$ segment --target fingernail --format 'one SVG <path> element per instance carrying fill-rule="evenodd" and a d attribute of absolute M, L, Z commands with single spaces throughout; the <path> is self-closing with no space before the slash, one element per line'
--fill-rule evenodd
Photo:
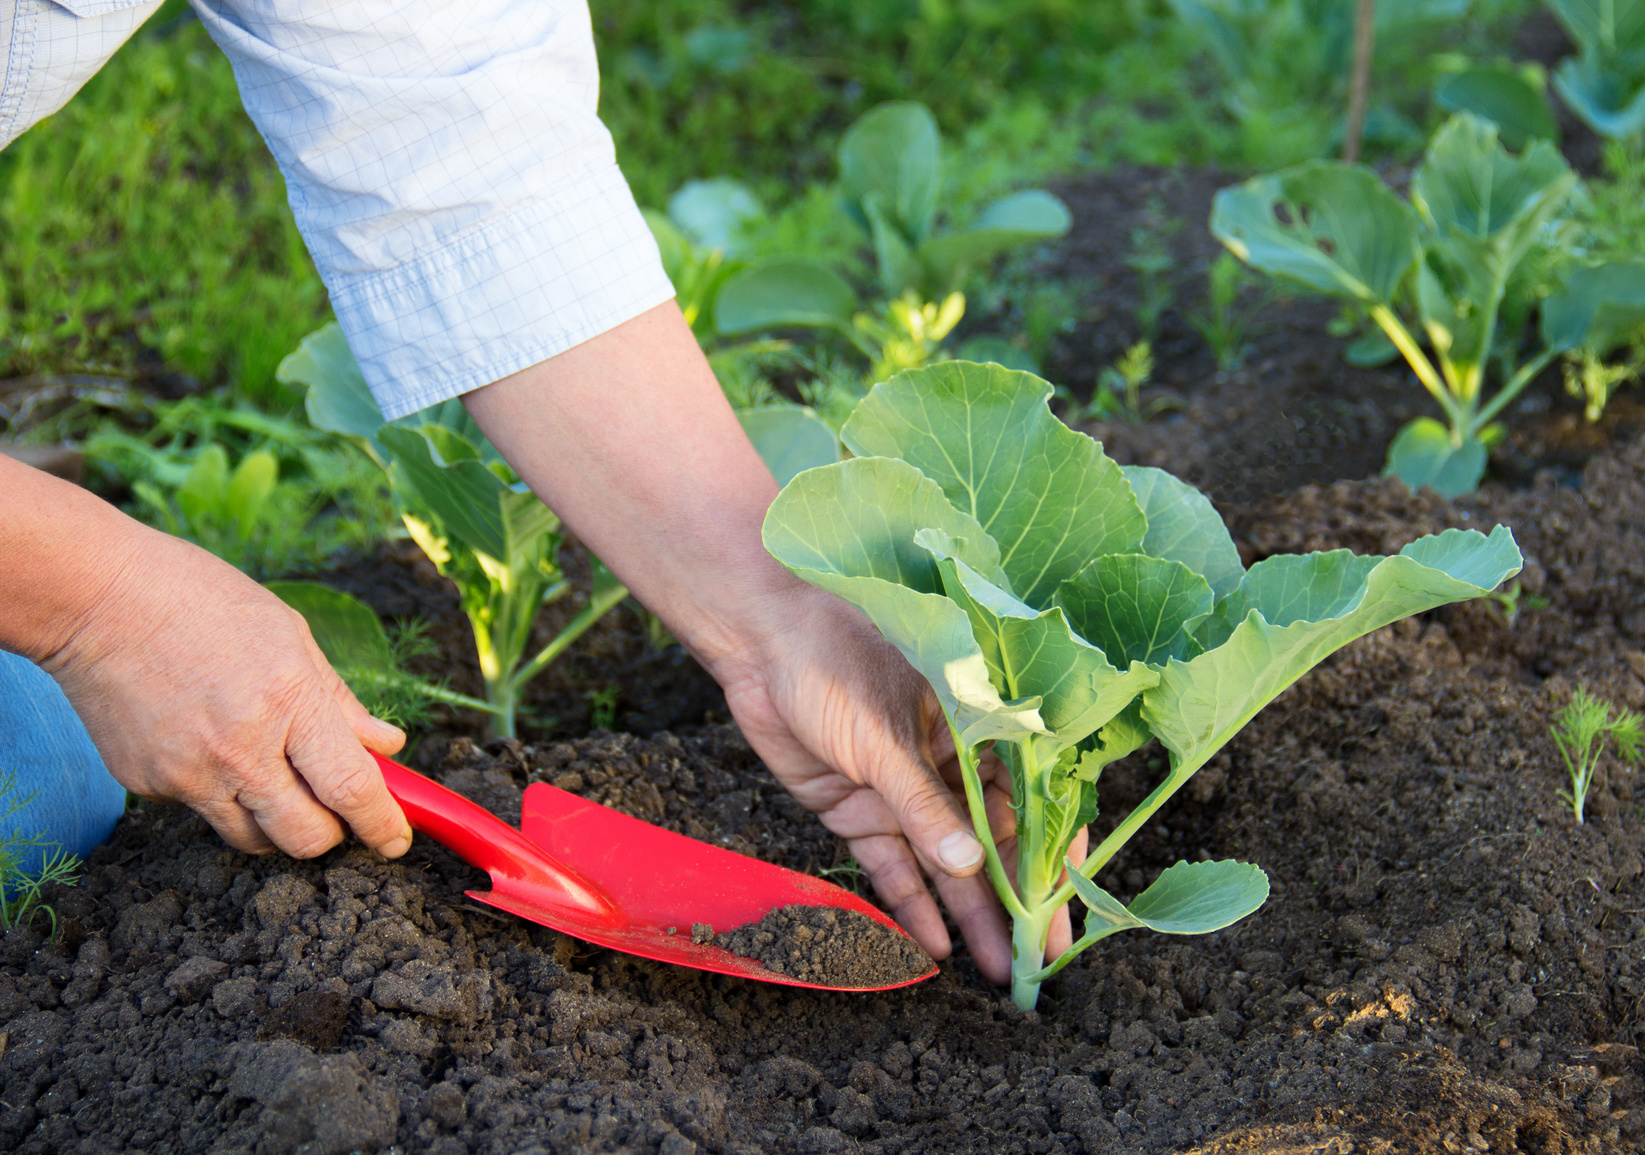
<path fill-rule="evenodd" d="M 410 849 L 411 839 L 409 833 L 384 844 L 378 848 L 378 853 L 387 858 L 395 858 L 404 854 Z"/>
<path fill-rule="evenodd" d="M 953 832 L 942 840 L 938 847 L 938 858 L 943 867 L 950 872 L 964 870 L 976 864 L 983 857 L 983 850 L 979 841 L 970 833 L 962 830 Z"/>

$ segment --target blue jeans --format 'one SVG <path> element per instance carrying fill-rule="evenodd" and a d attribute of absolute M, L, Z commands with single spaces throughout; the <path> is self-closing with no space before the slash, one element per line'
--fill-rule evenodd
<path fill-rule="evenodd" d="M 0 819 L 0 840 L 40 838 L 44 844 L 26 850 L 19 863 L 26 872 L 37 873 L 45 858 L 61 849 L 81 857 L 109 838 L 126 805 L 126 790 L 110 775 L 79 718 L 53 678 L 25 658 L 0 649 L 0 777 L 9 776 L 16 780 L 12 793 L 0 799 L 0 814 L 22 799 L 28 799 L 16 812 Z"/>

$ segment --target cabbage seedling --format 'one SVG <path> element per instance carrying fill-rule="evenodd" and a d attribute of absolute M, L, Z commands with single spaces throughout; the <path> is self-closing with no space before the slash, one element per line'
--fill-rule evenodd
<path fill-rule="evenodd" d="M 1645 297 L 1645 267 L 1622 264 L 1583 271 L 1542 304 L 1539 350 L 1523 361 L 1499 339 L 1499 318 L 1512 283 L 1576 187 L 1576 178 L 1551 142 L 1537 139 L 1516 157 L 1499 146 L 1497 126 L 1466 112 L 1453 117 L 1435 136 L 1412 181 L 1412 205 L 1403 202 L 1367 167 L 1317 160 L 1219 192 L 1212 207 L 1211 230 L 1234 254 L 1255 268 L 1299 286 L 1358 303 L 1402 356 L 1444 412 L 1445 422 L 1422 416 L 1404 427 L 1390 446 L 1386 471 L 1414 489 L 1427 484 L 1447 498 L 1474 490 L 1483 474 L 1497 416 L 1557 354 L 1582 346 L 1609 302 Z M 1487 400 L 1485 376 L 1493 357 L 1507 361 L 1506 380 Z M 1400 316 L 1402 305 L 1420 322 L 1415 332 Z M 1416 332 L 1425 333 L 1433 356 L 1424 351 Z"/>
<path fill-rule="evenodd" d="M 1159 469 L 1115 465 L 1092 439 L 1066 428 L 1047 407 L 1053 389 L 1038 377 L 992 365 L 951 362 L 907 372 L 876 386 L 844 424 L 843 439 L 856 458 L 801 473 L 782 490 L 764 521 L 764 544 L 794 574 L 859 606 L 931 684 L 952 730 L 972 819 L 987 853 L 987 872 L 1014 924 L 1013 998 L 1024 1009 L 1034 1006 L 1041 982 L 1094 942 L 1128 927 L 1191 935 L 1219 929 L 1254 911 L 1267 897 L 1267 878 L 1256 866 L 1229 861 L 1176 864 L 1127 906 L 1091 881 L 1149 818 L 1267 703 L 1342 644 L 1409 614 L 1485 594 L 1519 571 L 1521 560 L 1510 531 L 1450 531 L 1413 542 L 1393 557 L 1359 557 L 1345 550 L 1268 558 L 1246 570 L 1227 530 L 1203 494 Z M 1157 738 L 1170 754 L 1170 771 L 1077 867 L 1066 860 L 1074 835 L 1097 815 L 1099 777 L 1107 765 Z M 1010 882 L 989 829 L 976 765 L 989 743 L 1011 772 L 1018 841 L 1016 881 Z M 1043 954 L 1052 915 L 1078 892 L 1089 912 L 1084 937 L 1048 967 Z"/>
<path fill-rule="evenodd" d="M 355 437 L 388 476 L 406 528 L 441 573 L 454 581 L 472 628 L 488 701 L 495 707 L 490 726 L 498 736 L 514 736 L 516 706 L 524 686 L 627 594 L 627 590 L 594 558 L 594 583 L 585 607 L 546 646 L 527 658 L 533 625 L 542 606 L 570 591 L 558 563 L 563 537 L 559 520 L 518 478 L 455 400 L 393 422 L 385 422 L 339 329 L 334 323 L 312 334 L 279 366 L 280 381 L 308 385 L 307 414 L 316 427 Z"/>

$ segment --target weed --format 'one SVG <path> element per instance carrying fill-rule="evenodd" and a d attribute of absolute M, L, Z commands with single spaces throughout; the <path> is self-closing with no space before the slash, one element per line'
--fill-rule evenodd
<path fill-rule="evenodd" d="M 40 835 L 25 837 L 19 834 L 10 834 L 0 839 L 0 932 L 27 924 L 39 912 L 48 914 L 54 936 L 58 923 L 56 912 L 44 899 L 44 887 L 49 884 L 71 886 L 76 884 L 81 863 L 79 859 Z M 0 773 L 0 799 L 5 799 L 0 815 L 0 823 L 6 823 L 34 800 L 35 792 L 17 797 L 18 782 L 15 772 Z M 58 847 L 47 854 L 37 871 L 26 871 L 22 863 L 31 850 Z"/>
<path fill-rule="evenodd" d="M 588 693 L 587 697 L 590 705 L 589 724 L 591 728 L 610 730 L 614 728 L 616 721 L 618 704 L 621 693 L 620 685 L 610 684 L 599 690 Z"/>
<path fill-rule="evenodd" d="M 1550 730 L 1570 778 L 1571 790 L 1560 790 L 1559 796 L 1569 805 L 1578 824 L 1583 824 L 1585 803 L 1608 741 L 1614 746 L 1617 759 L 1630 769 L 1638 765 L 1645 742 L 1645 722 L 1638 713 L 1613 708 L 1611 704 L 1578 686 L 1567 706 L 1556 715 Z"/>
<path fill-rule="evenodd" d="M 1487 595 L 1484 599 L 1501 618 L 1504 625 L 1511 629 L 1514 625 L 1521 610 L 1536 611 L 1546 608 L 1549 603 L 1548 597 L 1524 594 L 1520 579 L 1516 578 L 1506 586 Z"/>
<path fill-rule="evenodd" d="M 1207 309 L 1193 320 L 1193 324 L 1211 347 L 1219 371 L 1226 373 L 1238 368 L 1250 350 L 1249 337 L 1250 314 L 1238 308 L 1240 292 L 1250 281 L 1242 263 L 1230 253 L 1224 252 L 1212 263 L 1207 276 Z"/>
<path fill-rule="evenodd" d="M 1180 223 L 1168 219 L 1164 204 L 1156 198 L 1150 201 L 1145 211 L 1144 222 L 1133 228 L 1130 237 L 1130 246 L 1125 262 L 1138 278 L 1136 313 L 1139 341 L 1151 342 L 1157 337 L 1160 320 L 1176 299 L 1170 277 L 1177 265 L 1168 245 L 1169 236 L 1180 227 Z"/>

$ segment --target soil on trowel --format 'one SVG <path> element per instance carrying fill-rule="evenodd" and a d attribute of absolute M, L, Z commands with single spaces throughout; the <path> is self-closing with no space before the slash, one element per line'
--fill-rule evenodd
<path fill-rule="evenodd" d="M 913 982 L 932 970 L 930 957 L 910 938 L 858 912 L 818 906 L 793 905 L 773 909 L 758 921 L 714 935 L 711 942 L 735 954 L 760 961 L 768 970 L 800 981 L 838 988 L 878 989 Z"/>
<path fill-rule="evenodd" d="M 1511 523 L 1528 557 L 1518 606 L 1483 601 L 1402 621 L 1344 648 L 1259 715 L 1098 876 L 1105 889 L 1128 901 L 1175 861 L 1234 858 L 1264 867 L 1273 893 L 1256 914 L 1210 936 L 1113 935 L 1046 983 L 1037 1012 L 1022 1014 L 959 953 L 929 981 L 882 993 L 817 992 L 667 966 L 595 948 L 472 902 L 487 879 L 424 839 L 395 863 L 348 846 L 309 862 L 234 853 L 189 811 L 144 805 L 127 814 L 75 887 L 48 890 L 66 933 L 53 942 L 44 919 L 0 939 L 0 1149 L 19 1152 L 481 1153 L 1073 1155 L 1583 1153 L 1637 1152 L 1645 1139 L 1645 824 L 1638 775 L 1607 757 L 1580 827 L 1558 797 L 1566 777 L 1547 725 L 1579 684 L 1626 708 L 1645 708 L 1645 443 L 1593 458 L 1572 488 L 1556 475 L 1452 504 L 1380 481 L 1315 487 L 1278 498 L 1234 525 L 1244 555 L 1341 544 L 1384 553 L 1436 527 Z M 540 779 L 689 835 L 812 874 L 842 864 L 846 848 L 781 791 L 730 726 L 691 732 L 479 744 L 465 738 L 424 742 L 416 765 L 512 820 L 526 784 Z M 1104 771 L 1099 837 L 1160 780 L 1163 755 L 1148 748 Z"/>

